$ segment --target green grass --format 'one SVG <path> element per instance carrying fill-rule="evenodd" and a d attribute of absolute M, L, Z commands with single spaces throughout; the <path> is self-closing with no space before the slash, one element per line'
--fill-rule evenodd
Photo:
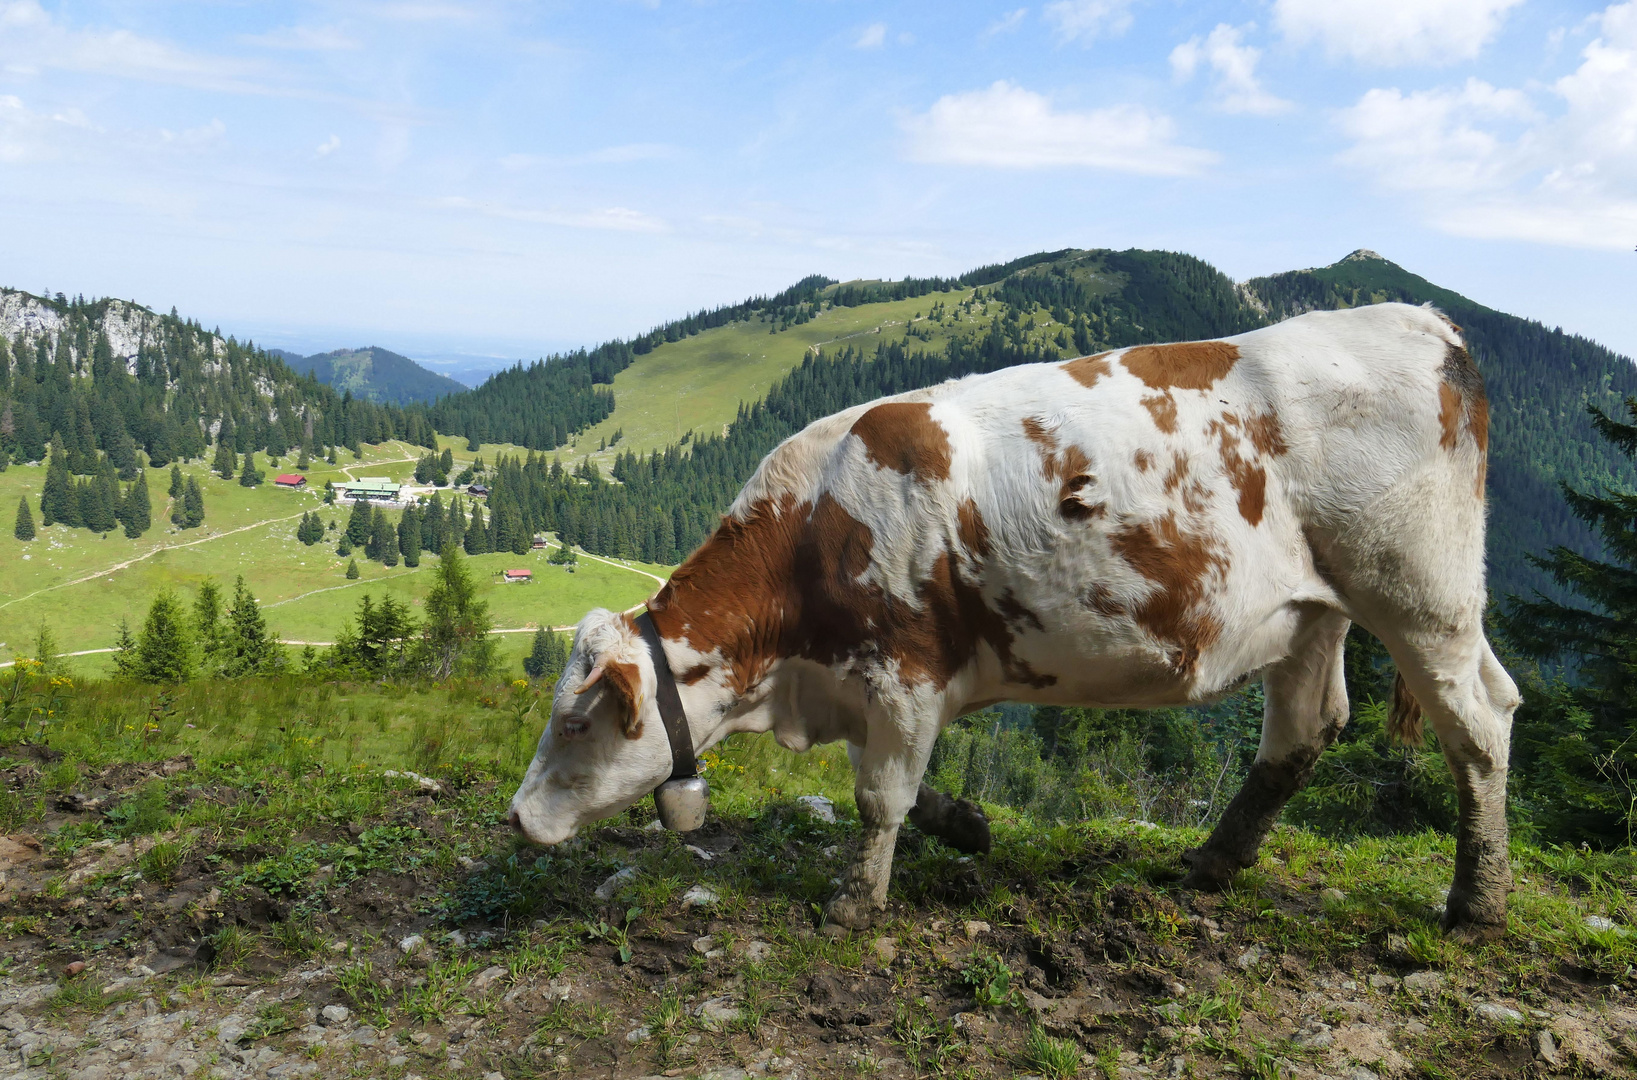
<path fill-rule="evenodd" d="M 735 418 L 739 404 L 759 401 L 777 380 L 799 364 L 810 347 L 837 349 L 849 344 L 871 351 L 881 341 L 903 341 L 912 322 L 921 330 L 931 329 L 931 341 L 912 339 L 910 344 L 938 351 L 957 332 L 973 332 L 988 325 L 989 317 L 971 316 L 940 326 L 929 326 L 925 317 L 933 305 L 941 301 L 950 309 L 974 293 L 970 289 L 900 301 L 826 310 L 808 322 L 771 335 L 766 319 L 738 322 L 664 345 L 641 357 L 614 378 L 615 411 L 601 423 L 580 434 L 563 452 L 577 458 L 587 453 L 606 465 L 619 450 L 651 451 L 676 443 L 685 433 L 718 434 Z M 602 454 L 595 452 L 599 442 L 624 429 L 620 445 Z"/>
<path fill-rule="evenodd" d="M 211 577 L 230 589 L 233 578 L 242 573 L 261 604 L 271 629 L 284 640 L 329 642 L 365 592 L 390 595 L 416 609 L 430 588 L 435 557 L 425 556 L 420 569 L 382 566 L 359 558 L 360 579 L 345 580 L 346 559 L 334 555 L 334 539 L 307 547 L 293 537 L 302 512 L 314 509 L 344 528 L 349 508 L 322 504 L 324 481 L 378 475 L 410 481 L 420 448 L 391 443 L 366 447 L 363 462 L 351 463 L 349 452 L 341 451 L 342 466 L 332 467 L 318 459 L 308 471 L 309 489 L 298 492 L 279 489 L 269 482 L 250 490 L 211 474 L 203 462 L 182 466 L 184 474 L 197 476 L 205 490 L 206 524 L 195 530 L 177 530 L 168 523 L 169 468 L 148 470 L 155 526 L 142 538 L 130 541 L 119 530 L 100 537 L 84 529 L 40 528 L 34 542 L 18 542 L 7 527 L 0 537 L 0 657 L 31 654 L 35 629 L 47 620 L 64 652 L 111 648 L 122 618 L 138 629 L 154 594 L 166 587 L 180 590 L 187 601 L 200 582 Z M 574 574 L 547 564 L 548 551 L 477 556 L 469 562 L 497 629 L 527 630 L 540 625 L 570 626 L 594 605 L 622 609 L 641 602 L 657 588 L 669 569 L 582 557 Z M 44 467 L 13 466 L 0 475 L 0 500 L 12 514 L 21 495 L 37 508 Z M 529 633 L 501 634 L 501 659 L 512 668 L 529 648 Z M 530 585 L 505 585 L 494 575 L 516 565 L 534 569 L 536 580 Z M 104 654 L 80 658 L 75 669 L 100 674 L 110 669 Z M 517 448 L 483 447 L 486 463 Z M 472 459 L 461 439 L 457 443 L 457 469 Z"/>

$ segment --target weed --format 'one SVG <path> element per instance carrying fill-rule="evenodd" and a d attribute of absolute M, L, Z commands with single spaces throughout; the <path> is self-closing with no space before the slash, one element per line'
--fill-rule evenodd
<path fill-rule="evenodd" d="M 59 981 L 57 993 L 47 1001 L 47 1007 L 53 1013 L 58 1015 L 77 1012 L 100 1012 L 116 1004 L 134 999 L 136 995 L 129 991 L 106 994 L 102 993 L 102 985 L 96 982 L 86 973 L 76 977 L 65 977 Z"/>
<path fill-rule="evenodd" d="M 239 1042 L 245 1045 L 292 1030 L 300 1025 L 296 1016 L 289 1007 L 282 1003 L 272 1003 L 261 1007 L 256 1018 L 239 1038 Z"/>
<path fill-rule="evenodd" d="M 168 887 L 173 885 L 189 853 L 191 845 L 185 841 L 161 841 L 153 846 L 139 861 L 139 866 L 144 879 Z"/>
<path fill-rule="evenodd" d="M 136 792 L 105 813 L 105 818 L 119 836 L 129 838 L 165 831 L 172 827 L 174 818 L 169 809 L 168 788 L 165 780 L 153 780 L 138 788 Z"/>
<path fill-rule="evenodd" d="M 1012 987 L 1013 973 L 1000 956 L 992 953 L 974 953 L 961 977 L 961 982 L 970 989 L 979 1007 L 994 1009 L 1014 1005 L 1020 994 Z"/>
<path fill-rule="evenodd" d="M 1078 1075 L 1081 1062 L 1081 1052 L 1077 1044 L 1070 1040 L 1054 1038 L 1038 1025 L 1031 1025 L 1024 1047 L 1024 1059 L 1026 1064 L 1049 1080 L 1071 1080 Z"/>
<path fill-rule="evenodd" d="M 230 971 L 238 967 L 251 953 L 254 947 L 254 937 L 238 925 L 232 923 L 223 926 L 209 937 L 209 943 L 212 950 L 211 966 L 214 970 Z"/>
<path fill-rule="evenodd" d="M 897 1003 L 891 1030 L 892 1037 L 903 1047 L 906 1057 L 916 1071 L 941 1074 L 959 1049 L 951 1022 L 938 1020 L 917 1002 L 906 1002 L 901 1000 Z"/>

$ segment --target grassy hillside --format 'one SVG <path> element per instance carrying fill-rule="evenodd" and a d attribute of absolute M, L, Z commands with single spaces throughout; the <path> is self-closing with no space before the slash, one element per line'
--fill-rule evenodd
<path fill-rule="evenodd" d="M 306 491 L 292 492 L 267 483 L 248 489 L 209 473 L 201 463 L 183 466 L 184 475 L 196 475 L 204 489 L 207 520 L 199 529 L 178 530 L 168 524 L 169 469 L 149 470 L 155 525 L 144 537 L 131 541 L 118 531 L 99 537 L 85 529 L 41 528 L 35 542 L 18 542 L 6 527 L 0 541 L 0 657 L 28 653 L 39 621 L 48 620 L 64 652 L 111 648 L 121 617 L 137 628 L 154 594 L 167 586 L 188 593 L 207 576 L 227 585 L 241 573 L 261 602 L 272 630 L 287 640 L 329 642 L 365 591 L 391 594 L 415 606 L 426 595 L 435 558 L 427 555 L 421 569 L 387 568 L 359 557 L 360 579 L 345 580 L 346 560 L 334 555 L 334 539 L 307 547 L 294 539 L 301 514 L 316 508 L 345 527 L 347 508 L 322 505 L 324 482 L 374 475 L 409 481 L 420 447 L 391 443 L 367 447 L 364 461 L 333 467 L 315 461 Z M 501 554 L 475 556 L 470 562 L 497 629 L 573 624 L 592 606 L 628 607 L 655 591 L 667 570 L 583 556 L 574 574 L 546 564 L 547 551 L 527 555 Z M 0 503 L 13 513 L 20 495 L 36 504 L 45 468 L 15 466 L 0 474 Z M 493 575 L 515 565 L 533 568 L 537 578 L 532 585 L 504 585 Z M 508 664 L 527 647 L 528 634 L 502 635 L 502 653 Z M 93 656 L 80 663 L 85 670 L 102 670 L 106 658 Z M 489 462 L 508 448 L 485 446 Z M 475 456 L 458 450 L 457 469 Z"/>
<path fill-rule="evenodd" d="M 463 392 L 468 388 L 454 380 L 426 369 L 407 357 L 379 347 L 340 349 L 304 357 L 294 357 L 285 352 L 286 361 L 293 370 L 305 374 L 309 373 L 338 392 L 346 392 L 371 401 L 405 404 L 411 402 L 430 403 L 446 395 Z"/>
<path fill-rule="evenodd" d="M 688 433 L 719 433 L 734 420 L 740 403 L 750 404 L 764 397 L 773 384 L 795 367 L 809 350 L 851 344 L 872 348 L 878 341 L 910 341 L 928 348 L 941 348 L 953 334 L 987 325 L 987 315 L 965 315 L 957 322 L 935 323 L 926 318 L 933 305 L 941 301 L 950 309 L 973 295 L 973 289 L 855 307 L 830 307 L 805 322 L 771 334 L 769 319 L 755 318 L 704 331 L 679 341 L 662 344 L 614 377 L 615 412 L 577 437 L 562 450 L 579 456 L 590 452 L 596 461 L 611 458 L 611 453 L 597 453 L 598 445 L 623 430 L 618 450 L 652 451 L 677 442 Z M 912 331 L 927 334 L 924 338 L 908 337 Z"/>

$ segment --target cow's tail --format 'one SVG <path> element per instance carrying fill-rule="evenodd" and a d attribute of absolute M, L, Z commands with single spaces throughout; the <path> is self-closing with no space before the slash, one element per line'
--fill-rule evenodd
<path fill-rule="evenodd" d="M 1388 738 L 1413 747 L 1421 745 L 1424 733 L 1422 706 L 1409 690 L 1403 677 L 1400 673 L 1395 675 L 1387 728 Z"/>

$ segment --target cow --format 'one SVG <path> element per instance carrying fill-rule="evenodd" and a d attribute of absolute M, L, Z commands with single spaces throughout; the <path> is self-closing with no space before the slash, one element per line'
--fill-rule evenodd
<path fill-rule="evenodd" d="M 1391 303 L 1310 314 L 1225 339 L 1130 347 L 1062 362 L 1014 366 L 863 404 L 814 422 L 769 453 L 711 534 L 635 617 L 596 609 L 581 621 L 536 754 L 511 803 L 510 822 L 531 842 L 553 845 L 691 770 L 693 756 L 736 732 L 770 732 L 791 751 L 846 739 L 855 770 L 861 845 L 824 915 L 844 927 L 866 927 L 884 907 L 896 835 L 907 815 L 986 847 L 982 819 L 921 783 L 936 738 L 950 720 L 999 701 L 1136 708 L 1206 703 L 1260 676 L 1266 700 L 1259 750 L 1243 784 L 1204 844 L 1186 853 L 1185 888 L 1219 889 L 1256 860 L 1261 840 L 1349 718 L 1342 645 L 1352 622 L 1381 639 L 1398 667 L 1389 727 L 1418 740 L 1423 713 L 1432 723 L 1459 791 L 1458 853 L 1442 926 L 1468 941 L 1504 934 L 1510 877 L 1504 805 L 1512 714 L 1520 697 L 1482 632 L 1488 408 L 1481 377 L 1455 325 L 1433 308 Z"/>

